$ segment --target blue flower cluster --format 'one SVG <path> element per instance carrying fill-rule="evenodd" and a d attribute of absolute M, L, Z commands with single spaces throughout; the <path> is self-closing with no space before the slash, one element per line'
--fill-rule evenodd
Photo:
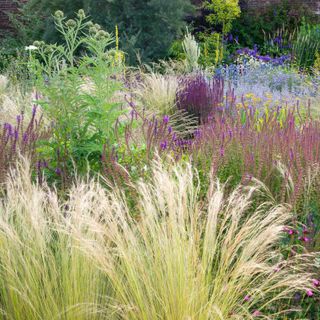
<path fill-rule="evenodd" d="M 289 54 L 276 57 L 273 58 L 268 55 L 260 55 L 258 49 L 256 45 L 254 48 L 255 49 L 246 48 L 242 48 L 236 51 L 237 54 L 239 55 L 243 55 L 251 57 L 256 59 L 262 62 L 270 63 L 274 65 L 283 65 L 288 62 L 292 59 L 292 56 Z"/>

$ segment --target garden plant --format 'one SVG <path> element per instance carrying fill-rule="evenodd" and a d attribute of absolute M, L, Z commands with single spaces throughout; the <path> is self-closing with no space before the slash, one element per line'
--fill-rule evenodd
<path fill-rule="evenodd" d="M 277 13 L 264 12 L 266 28 L 262 28 L 263 21 L 252 17 L 252 32 L 247 31 L 246 21 L 251 14 L 241 1 L 213 0 L 192 3 L 186 0 L 168 1 L 61 1 L 32 0 L 20 3 L 16 12 L 11 14 L 12 25 L 21 28 L 2 41 L 0 87 L 0 320 L 153 320 L 320 319 L 320 46 L 319 25 L 314 16 L 282 17 Z M 29 18 L 33 9 L 43 13 L 43 20 L 35 21 L 32 29 Z M 282 2 L 279 12 L 291 14 L 289 4 Z"/>

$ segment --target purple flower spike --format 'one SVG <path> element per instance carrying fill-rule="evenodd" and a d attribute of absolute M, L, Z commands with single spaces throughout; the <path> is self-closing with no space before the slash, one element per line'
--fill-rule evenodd
<path fill-rule="evenodd" d="M 162 143 L 161 141 L 160 147 L 163 151 L 167 149 L 168 146 L 167 141 L 163 141 Z"/>
<path fill-rule="evenodd" d="M 168 124 L 170 119 L 171 118 L 167 115 L 166 114 L 163 118 L 163 122 L 166 124 Z"/>

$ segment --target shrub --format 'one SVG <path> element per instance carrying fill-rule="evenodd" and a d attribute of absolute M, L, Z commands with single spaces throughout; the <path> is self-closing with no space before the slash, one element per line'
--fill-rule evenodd
<path fill-rule="evenodd" d="M 222 33 L 225 34 L 229 32 L 232 28 L 232 21 L 236 19 L 236 18 L 240 16 L 241 11 L 238 0 L 207 0 L 205 3 L 205 7 L 209 10 L 214 12 L 208 14 L 206 18 L 209 23 L 214 25 L 221 24 L 222 26 Z"/>
<path fill-rule="evenodd" d="M 274 35 L 279 29 L 294 30 L 300 27 L 304 20 L 308 23 L 312 24 L 319 20 L 319 16 L 318 18 L 306 3 L 284 0 L 283 0 L 276 4 L 273 3 L 264 10 L 261 10 L 255 14 L 249 10 L 242 10 L 241 16 L 233 22 L 233 28 L 231 32 L 238 40 L 241 46 L 247 46 L 252 48 L 254 45 L 258 45 L 259 47 L 263 47 L 265 43 L 265 35 Z"/>
<path fill-rule="evenodd" d="M 121 41 L 121 48 L 128 54 L 127 60 L 130 64 L 139 62 L 139 59 L 145 62 L 165 57 L 168 53 L 169 48 L 174 39 L 183 32 L 186 25 L 184 20 L 186 16 L 194 10 L 190 0 L 179 0 L 168 2 L 164 2 L 161 0 L 152 0 L 147 3 L 143 0 L 121 0 L 115 1 L 95 0 L 85 1 L 79 0 L 75 1 L 47 0 L 30 0 L 27 2 L 21 1 L 21 10 L 15 20 L 18 20 L 18 30 L 25 43 L 42 38 L 47 42 L 54 43 L 59 40 L 59 36 L 55 30 L 54 25 L 50 15 L 57 10 L 63 10 L 67 16 L 71 16 L 75 12 L 82 8 L 84 8 L 88 14 L 95 21 L 108 30 L 113 30 L 118 24 Z"/>

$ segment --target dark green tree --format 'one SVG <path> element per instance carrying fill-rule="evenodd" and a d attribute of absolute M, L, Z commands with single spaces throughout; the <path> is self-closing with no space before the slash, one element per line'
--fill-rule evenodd
<path fill-rule="evenodd" d="M 54 30 L 53 20 L 51 14 L 57 10 L 62 10 L 66 16 L 72 16 L 78 9 L 83 8 L 90 16 L 92 20 L 100 24 L 105 29 L 112 32 L 117 24 L 119 29 L 121 49 L 127 53 L 127 59 L 129 63 L 134 63 L 141 58 L 141 61 L 146 62 L 164 57 L 168 54 L 168 50 L 174 39 L 182 33 L 186 25 L 185 18 L 194 11 L 190 0 L 30 0 L 20 5 L 21 10 L 17 18 L 13 17 L 15 21 L 19 37 L 23 40 L 23 42 L 43 39 L 52 42 L 58 41 L 58 36 Z"/>

